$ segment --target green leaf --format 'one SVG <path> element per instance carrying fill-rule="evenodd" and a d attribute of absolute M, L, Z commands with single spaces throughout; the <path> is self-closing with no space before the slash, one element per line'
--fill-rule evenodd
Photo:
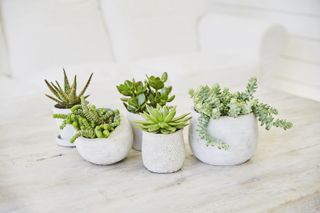
<path fill-rule="evenodd" d="M 53 96 L 56 96 L 59 100 L 60 98 L 57 91 L 56 90 L 46 79 L 45 82 L 50 91 L 55 95 Z"/>
<path fill-rule="evenodd" d="M 163 83 L 167 81 L 168 77 L 168 74 L 165 72 L 164 72 L 161 77 L 161 79 Z"/>
<path fill-rule="evenodd" d="M 167 102 L 171 102 L 175 99 L 175 95 L 171 96 L 167 101 Z"/>
<path fill-rule="evenodd" d="M 168 115 L 164 118 L 164 122 L 170 122 L 174 117 L 176 113 L 176 107 L 175 107 L 172 109 L 171 110 Z"/>
<path fill-rule="evenodd" d="M 128 86 L 124 84 L 121 84 L 117 86 L 117 88 L 120 93 L 125 96 L 131 96 L 133 94 L 129 87 Z"/>
<path fill-rule="evenodd" d="M 144 119 L 143 121 L 135 121 L 142 130 L 150 132 L 157 133 L 167 134 L 175 132 L 178 130 L 183 128 L 188 125 L 188 122 L 191 117 L 185 117 L 188 115 L 183 115 L 178 117 L 181 119 L 179 119 L 175 122 L 173 122 L 175 114 L 176 114 L 176 107 L 161 106 L 158 104 L 156 108 L 153 108 L 149 106 L 146 106 L 147 110 L 147 111 L 142 114 L 142 115 Z"/>
<path fill-rule="evenodd" d="M 63 102 L 49 95 L 45 94 L 47 97 L 58 103 L 58 104 L 63 106 Z"/>
<path fill-rule="evenodd" d="M 164 86 L 164 84 L 159 77 L 156 77 L 152 76 L 148 78 L 148 82 L 151 87 L 157 90 L 159 90 L 163 88 Z"/>
<path fill-rule="evenodd" d="M 85 95 L 84 94 L 88 87 L 91 81 L 93 74 L 92 72 L 84 87 L 80 93 L 79 92 L 79 96 Z"/>
<path fill-rule="evenodd" d="M 145 103 L 146 99 L 145 95 L 143 94 L 141 94 L 137 96 L 137 102 L 139 106 L 143 105 Z"/>
<path fill-rule="evenodd" d="M 139 107 L 138 101 L 136 97 L 131 97 L 128 102 L 128 104 L 137 108 Z"/>
<path fill-rule="evenodd" d="M 66 73 L 65 69 L 63 67 L 64 79 L 64 90 L 66 94 L 69 94 L 71 88 L 70 87 L 69 81 L 67 76 Z"/>

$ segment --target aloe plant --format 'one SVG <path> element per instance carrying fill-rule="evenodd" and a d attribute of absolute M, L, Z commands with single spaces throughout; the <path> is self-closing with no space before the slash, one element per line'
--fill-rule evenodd
<path fill-rule="evenodd" d="M 150 107 L 151 106 L 146 106 L 146 111 L 141 114 L 145 120 L 141 121 L 136 121 L 138 127 L 145 131 L 153 133 L 168 134 L 174 133 L 175 132 L 183 128 L 188 125 L 188 121 L 192 118 L 188 115 L 191 113 L 184 114 L 180 116 L 176 117 L 175 118 L 176 112 L 176 107 L 162 106 L 158 104 L 156 108 Z"/>
<path fill-rule="evenodd" d="M 257 89 L 257 78 L 251 78 L 246 87 L 245 91 L 232 93 L 228 88 L 221 89 L 220 85 L 216 84 L 211 87 L 207 86 L 201 86 L 195 90 L 191 89 L 189 93 L 194 103 L 194 109 L 200 114 L 197 130 L 201 139 L 206 140 L 207 145 L 211 145 L 226 149 L 228 146 L 218 139 L 208 134 L 207 129 L 210 118 L 216 119 L 222 116 L 238 117 L 246 114 L 253 113 L 257 118 L 261 125 L 265 127 L 266 130 L 269 130 L 273 127 L 279 127 L 285 130 L 292 128 L 293 124 L 287 120 L 275 118 L 278 113 L 278 110 L 268 104 L 262 103 L 256 98 L 253 97 Z"/>
<path fill-rule="evenodd" d="M 45 82 L 49 89 L 53 95 L 53 96 L 46 94 L 46 96 L 57 103 L 55 107 L 62 108 L 69 108 L 73 107 L 73 106 L 81 103 L 80 96 L 84 96 L 85 99 L 89 97 L 89 95 L 84 95 L 84 94 L 90 83 L 93 73 L 91 74 L 84 87 L 77 96 L 77 77 L 75 74 L 73 81 L 74 82 L 70 85 L 65 69 L 63 69 L 64 77 L 64 84 L 63 89 L 60 85 L 58 81 L 55 81 L 55 83 L 51 82 L 48 82 L 45 78 Z"/>
<path fill-rule="evenodd" d="M 156 107 L 158 103 L 159 105 L 163 106 L 170 102 L 174 100 L 175 96 L 170 94 L 172 90 L 171 86 L 166 87 L 164 83 L 168 80 L 168 76 L 166 72 L 160 77 L 152 76 L 147 76 L 147 78 L 144 82 L 140 81 L 135 81 L 135 79 L 131 80 L 127 80 L 122 84 L 117 85 L 118 90 L 124 97 L 121 98 L 125 107 L 129 112 L 136 113 L 141 113 L 146 110 L 146 106 Z"/>
<path fill-rule="evenodd" d="M 75 135 L 69 140 L 72 144 L 78 137 L 93 138 L 107 138 L 111 135 L 109 134 L 114 131 L 116 127 L 120 125 L 120 114 L 119 110 L 114 110 L 103 108 L 97 108 L 93 105 L 89 106 L 86 102 L 84 97 L 81 95 L 81 104 L 73 106 L 71 109 L 71 113 L 67 114 L 53 114 L 53 118 L 64 119 L 60 127 L 62 130 L 68 124 L 72 125 L 77 131 Z"/>

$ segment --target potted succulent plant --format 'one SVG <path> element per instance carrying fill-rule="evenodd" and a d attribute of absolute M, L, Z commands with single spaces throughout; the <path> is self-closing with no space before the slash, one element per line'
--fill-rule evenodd
<path fill-rule="evenodd" d="M 170 102 L 174 100 L 175 96 L 170 94 L 172 90 L 172 86 L 165 86 L 165 82 L 167 81 L 168 77 L 167 73 L 163 73 L 161 77 L 147 76 L 147 78 L 144 82 L 132 80 L 133 81 L 127 80 L 122 84 L 117 85 L 118 90 L 124 97 L 121 98 L 125 107 L 128 111 L 127 116 L 131 124 L 133 130 L 134 136 L 133 148 L 138 151 L 141 151 L 142 133 L 140 129 L 135 126 L 134 121 L 141 119 L 140 113 L 146 112 L 146 106 L 156 107 L 158 103 L 159 105 L 163 106 Z"/>
<path fill-rule="evenodd" d="M 65 128 L 66 124 L 71 123 L 76 130 L 75 134 L 71 137 L 70 142 L 76 144 L 76 147 L 80 155 L 86 160 L 92 163 L 100 165 L 107 165 L 115 163 L 125 158 L 128 154 L 131 148 L 133 139 L 131 127 L 127 119 L 120 115 L 119 110 L 113 110 L 105 108 L 97 108 L 93 105 L 88 106 L 83 96 L 81 98 L 81 104 L 73 106 L 71 109 L 71 113 L 67 114 L 55 114 L 56 117 L 64 120 L 60 128 Z"/>
<path fill-rule="evenodd" d="M 63 68 L 64 78 L 64 84 L 62 88 L 57 80 L 55 83 L 45 80 L 45 82 L 51 92 L 53 96 L 47 94 L 45 95 L 56 103 L 53 108 L 53 114 L 67 114 L 70 113 L 70 108 L 81 103 L 80 97 L 83 96 L 90 83 L 93 73 L 90 76 L 81 92 L 77 96 L 77 77 L 75 76 L 72 84 L 70 85 L 67 75 Z M 64 129 L 59 129 L 59 134 L 56 139 L 57 144 L 63 146 L 74 147 L 74 144 L 70 143 L 69 141 L 72 136 L 75 132 L 73 126 L 67 123 Z M 60 127 L 62 120 L 57 118 L 53 115 L 53 118 L 55 118 L 57 125 Z M 85 100 L 89 95 L 84 96 Z"/>
<path fill-rule="evenodd" d="M 157 108 L 153 108 L 150 106 L 146 106 L 146 111 L 142 113 L 144 120 L 140 121 L 136 121 L 138 127 L 143 130 L 142 154 L 143 164 L 149 171 L 157 173 L 171 173 L 177 171 L 182 168 L 185 157 L 185 152 L 183 134 L 183 128 L 188 125 L 188 122 L 191 118 L 188 113 L 177 117 L 175 117 L 176 113 L 176 107 L 161 106 L 157 104 Z"/>
<path fill-rule="evenodd" d="M 189 128 L 189 141 L 193 154 L 201 161 L 213 165 L 233 165 L 240 164 L 250 159 L 256 150 L 258 130 L 257 119 L 267 131 L 273 126 L 282 128 L 285 130 L 293 127 L 292 123 L 284 120 L 273 117 L 278 114 L 278 110 L 266 104 L 262 103 L 253 96 L 257 88 L 257 78 L 251 78 L 246 87 L 245 91 L 232 93 L 228 88 L 223 89 L 217 84 L 211 87 L 207 86 L 202 86 L 195 90 L 191 89 L 189 93 L 193 100 L 194 106 L 192 114 L 192 119 Z"/>

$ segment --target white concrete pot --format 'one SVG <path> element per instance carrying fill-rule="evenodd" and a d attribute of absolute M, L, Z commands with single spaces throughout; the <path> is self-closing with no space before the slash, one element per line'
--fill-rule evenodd
<path fill-rule="evenodd" d="M 141 129 L 136 126 L 135 121 L 143 120 L 143 117 L 141 115 L 132 113 L 131 112 L 127 112 L 127 117 L 131 125 L 133 133 L 133 146 L 131 147 L 137 151 L 141 151 L 142 144 L 142 140 L 143 134 Z"/>
<path fill-rule="evenodd" d="M 68 124 L 66 126 L 64 129 L 60 129 L 60 125 L 62 124 L 63 120 L 64 119 L 55 119 L 58 128 L 58 132 L 59 134 L 56 139 L 57 144 L 61 146 L 74 147 L 76 146 L 72 143 L 70 143 L 70 140 L 72 136 L 76 133 L 76 131 L 72 125 Z M 57 108 L 55 105 L 53 108 L 53 114 L 67 114 L 71 113 L 71 110 L 69 109 L 65 109 Z"/>
<path fill-rule="evenodd" d="M 185 151 L 183 135 L 183 131 L 181 130 L 171 134 L 155 134 L 143 131 L 142 156 L 144 166 L 150 171 L 157 173 L 170 173 L 175 172 L 182 168 L 184 162 L 185 156 Z"/>
<path fill-rule="evenodd" d="M 211 146 L 207 146 L 205 141 L 201 139 L 196 131 L 196 127 L 198 124 L 199 113 L 192 111 L 192 119 L 189 126 L 189 143 L 192 151 L 196 158 L 205 163 L 212 165 L 235 165 L 243 163 L 250 159 L 253 155 L 256 149 L 257 145 L 258 129 L 257 122 L 256 118 L 253 113 L 235 118 L 226 116 L 218 119 L 210 119 L 208 127 L 208 133 L 217 138 L 222 140 L 230 146 L 227 150 L 221 150 L 215 147 Z"/>
<path fill-rule="evenodd" d="M 112 132 L 108 138 L 102 138 L 90 139 L 81 137 L 75 140 L 75 145 L 76 143 L 76 148 L 80 155 L 86 160 L 92 163 L 100 165 L 107 165 L 115 163 L 120 161 L 124 159 L 128 154 L 132 146 L 133 137 L 132 132 L 130 125 L 128 121 L 125 117 L 121 115 L 120 125 Z"/>

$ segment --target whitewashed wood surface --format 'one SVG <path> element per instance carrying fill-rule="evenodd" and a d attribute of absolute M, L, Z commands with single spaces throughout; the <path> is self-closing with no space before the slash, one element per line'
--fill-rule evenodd
<path fill-rule="evenodd" d="M 248 162 L 239 166 L 221 167 L 207 165 L 200 162 L 193 157 L 186 143 L 187 155 L 183 169 L 177 173 L 169 174 L 152 174 L 143 167 L 140 153 L 132 150 L 127 158 L 122 162 L 109 166 L 96 166 L 82 159 L 75 149 L 59 147 L 55 145 L 55 126 L 48 109 L 44 114 L 31 111 L 19 120 L 0 123 L 0 212 L 21 212 L 25 213 L 42 212 L 169 212 L 271 212 L 320 212 L 320 103 L 278 92 L 268 90 L 260 94 L 262 99 L 279 108 L 281 115 L 293 121 L 295 125 L 293 129 L 285 132 L 280 130 L 274 129 L 268 132 L 260 128 L 258 149 L 253 158 Z M 177 104 L 185 111 L 190 108 L 184 98 L 177 98 Z"/>

